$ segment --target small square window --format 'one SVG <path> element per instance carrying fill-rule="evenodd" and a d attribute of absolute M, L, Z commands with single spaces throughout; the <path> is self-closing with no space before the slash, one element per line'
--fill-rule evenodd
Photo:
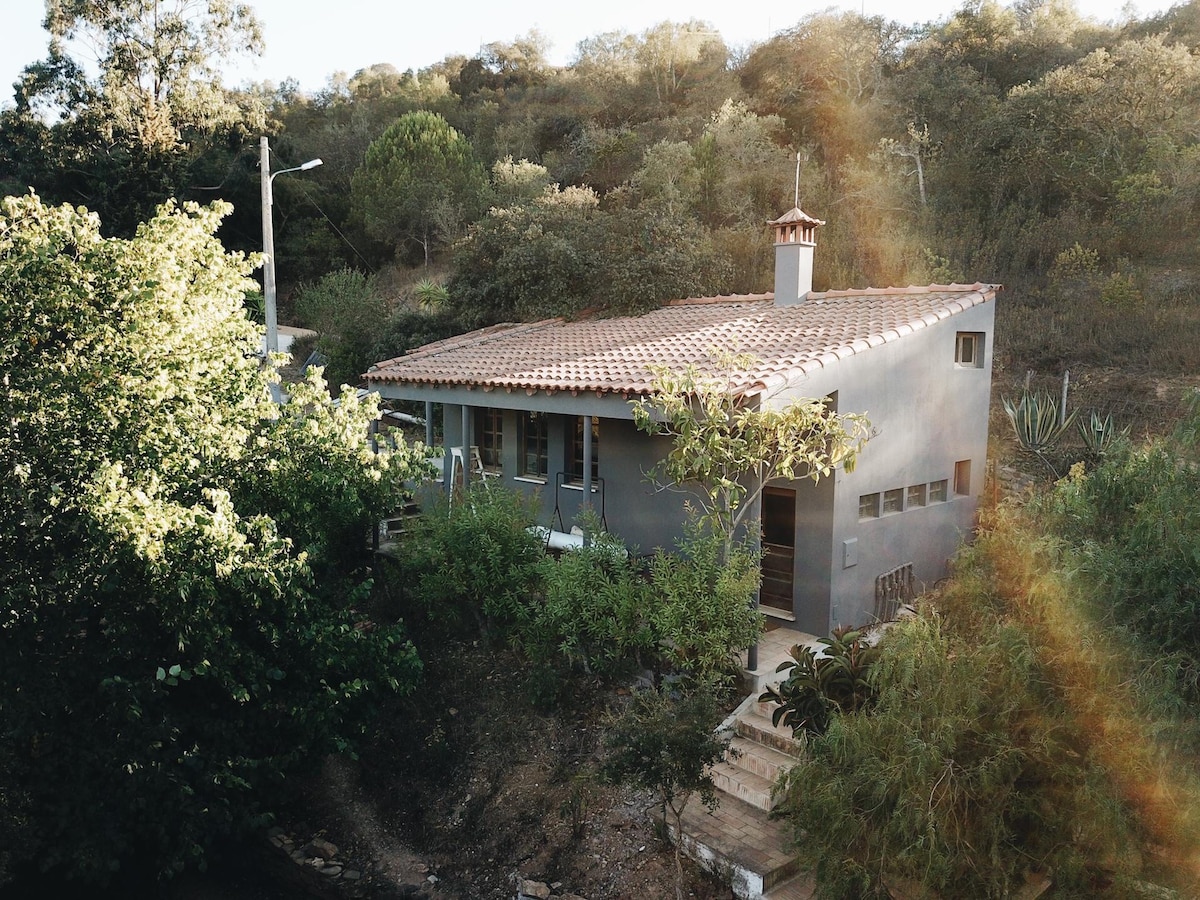
<path fill-rule="evenodd" d="M 957 496 L 968 496 L 971 492 L 971 460 L 964 460 L 955 463 L 954 486 L 954 491 Z"/>
<path fill-rule="evenodd" d="M 927 500 L 927 484 L 918 484 L 907 487 L 907 508 L 925 507 Z"/>
<path fill-rule="evenodd" d="M 958 367 L 967 368 L 983 368 L 984 334 L 975 332 L 958 332 L 956 339 L 955 362 Z"/>
<path fill-rule="evenodd" d="M 871 494 L 860 495 L 859 508 L 859 520 L 877 518 L 880 516 L 880 493 L 873 493 Z"/>
<path fill-rule="evenodd" d="M 888 514 L 903 512 L 904 488 L 896 488 L 884 492 L 883 497 L 883 514 Z"/>
<path fill-rule="evenodd" d="M 934 503 L 945 502 L 948 498 L 948 481 L 944 479 L 930 483 L 929 488 L 929 502 Z"/>

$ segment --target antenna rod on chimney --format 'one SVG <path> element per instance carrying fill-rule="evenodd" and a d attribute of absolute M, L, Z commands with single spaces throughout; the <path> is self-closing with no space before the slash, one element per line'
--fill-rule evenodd
<path fill-rule="evenodd" d="M 800 170 L 802 157 L 802 153 L 798 151 L 796 155 L 795 195 L 794 207 L 799 208 L 799 190 Z"/>

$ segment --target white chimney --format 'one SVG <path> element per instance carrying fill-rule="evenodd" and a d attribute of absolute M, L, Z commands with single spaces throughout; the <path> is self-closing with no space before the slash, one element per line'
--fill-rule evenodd
<path fill-rule="evenodd" d="M 812 289 L 816 228 L 826 223 L 811 217 L 796 207 L 780 217 L 767 223 L 774 229 L 775 243 L 775 304 L 779 306 L 801 303 Z"/>

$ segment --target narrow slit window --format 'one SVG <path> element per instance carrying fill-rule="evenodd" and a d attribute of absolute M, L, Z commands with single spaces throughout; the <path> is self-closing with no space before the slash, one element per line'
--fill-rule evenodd
<path fill-rule="evenodd" d="M 884 515 L 898 513 L 903 511 L 904 491 L 903 487 L 884 491 L 883 498 L 883 508 L 882 510 Z"/>
<path fill-rule="evenodd" d="M 859 520 L 879 518 L 880 514 L 880 494 L 878 492 L 869 494 L 860 495 L 859 508 Z"/>
<path fill-rule="evenodd" d="M 944 479 L 929 483 L 929 503 L 935 503 L 945 502 L 948 498 L 948 481 Z"/>

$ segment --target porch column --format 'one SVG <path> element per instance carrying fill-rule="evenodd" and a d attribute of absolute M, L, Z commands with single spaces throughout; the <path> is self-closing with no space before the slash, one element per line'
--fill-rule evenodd
<path fill-rule="evenodd" d="M 461 432 L 463 459 L 463 486 L 465 494 L 470 482 L 470 475 L 471 457 L 470 448 L 471 444 L 470 419 L 471 407 L 463 403 L 461 407 Z"/>
<path fill-rule="evenodd" d="M 583 497 L 581 511 L 591 510 L 593 443 L 592 445 L 592 426 L 593 418 L 589 415 L 582 416 L 583 440 L 582 446 L 583 454 L 583 464 L 582 479 Z M 585 529 L 584 541 L 585 547 L 589 539 Z"/>
<path fill-rule="evenodd" d="M 434 439 L 433 414 L 433 409 L 434 405 L 432 401 L 425 401 L 425 443 L 426 447 L 432 447 Z"/>
<path fill-rule="evenodd" d="M 443 403 L 443 489 L 448 498 L 452 495 L 452 487 L 453 461 L 450 451 L 449 443 L 451 432 L 450 424 L 451 404 Z"/>

